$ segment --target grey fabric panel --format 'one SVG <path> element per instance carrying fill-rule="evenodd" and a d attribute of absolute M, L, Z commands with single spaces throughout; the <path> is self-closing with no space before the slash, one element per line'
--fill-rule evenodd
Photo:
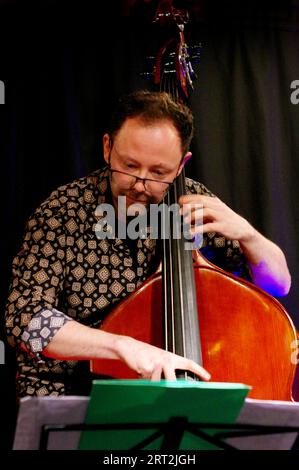
<path fill-rule="evenodd" d="M 84 421 L 88 403 L 89 397 L 67 396 L 61 397 L 25 398 L 21 399 L 13 450 L 38 450 L 42 424 L 78 424 Z M 237 422 L 243 424 L 290 426 L 299 427 L 299 403 L 246 399 Z M 289 450 L 294 443 L 297 433 L 287 433 L 262 436 L 254 436 L 239 438 L 231 438 L 226 441 L 241 450 Z M 80 433 L 76 431 L 66 432 L 50 433 L 48 444 L 48 450 L 69 450 L 78 448 Z"/>
<path fill-rule="evenodd" d="M 66 396 L 62 397 L 27 397 L 21 399 L 13 448 L 15 450 L 35 450 L 39 449 L 39 441 L 43 424 L 72 424 L 83 423 L 85 416 L 89 397 L 71 396 Z M 71 432 L 52 432 L 49 437 L 48 446 L 48 450 L 66 450 L 77 449 L 80 435 L 78 431 Z"/>

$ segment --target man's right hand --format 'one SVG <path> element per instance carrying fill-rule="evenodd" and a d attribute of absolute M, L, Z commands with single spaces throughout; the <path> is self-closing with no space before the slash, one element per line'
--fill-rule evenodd
<path fill-rule="evenodd" d="M 184 370 L 189 371 L 200 377 L 203 380 L 208 381 L 211 376 L 205 369 L 193 361 L 183 357 L 151 345 L 126 336 L 118 336 L 115 341 L 116 352 L 119 354 L 119 358 L 123 361 L 142 378 L 154 381 L 158 381 L 162 378 L 172 381 L 176 380 L 175 370 Z"/>

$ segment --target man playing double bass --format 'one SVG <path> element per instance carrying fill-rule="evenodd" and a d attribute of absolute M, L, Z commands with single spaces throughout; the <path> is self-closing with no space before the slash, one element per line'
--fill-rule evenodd
<path fill-rule="evenodd" d="M 89 393 L 90 377 L 85 366 L 90 359 L 106 358 L 122 360 L 142 378 L 176 380 L 175 369 L 189 370 L 204 380 L 209 380 L 210 374 L 193 361 L 126 336 L 111 334 L 97 328 L 115 305 L 141 285 L 154 271 L 159 263 L 159 252 L 157 240 L 148 237 L 136 239 L 97 236 L 96 230 L 99 220 L 97 209 L 101 204 L 111 204 L 119 216 L 118 225 L 124 224 L 126 210 L 136 202 L 147 208 L 152 204 L 159 204 L 190 156 L 189 148 L 193 133 L 193 117 L 189 108 L 174 102 L 166 93 L 139 91 L 121 98 L 113 116 L 109 132 L 103 136 L 103 154 L 107 166 L 89 175 L 58 188 L 40 205 L 29 219 L 22 247 L 13 262 L 13 276 L 6 311 L 6 326 L 9 343 L 16 348 L 17 362 L 17 388 L 19 396 L 38 396 Z M 262 235 L 243 218 L 214 196 L 200 183 L 187 179 L 187 194 L 179 199 L 182 214 L 190 224 L 192 235 L 203 232 L 201 251 L 204 256 L 223 269 L 251 281 L 272 295 L 282 296 L 288 293 L 291 281 L 285 257 L 280 248 Z M 126 202 L 120 211 L 119 200 Z M 195 223 L 200 215 L 203 224 Z"/>

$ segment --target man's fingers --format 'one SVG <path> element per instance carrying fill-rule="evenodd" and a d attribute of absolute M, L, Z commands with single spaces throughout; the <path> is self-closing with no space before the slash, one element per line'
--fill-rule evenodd
<path fill-rule="evenodd" d="M 201 224 L 203 220 L 203 210 L 202 208 L 198 208 L 194 210 L 193 210 L 190 212 L 185 213 L 184 218 L 184 222 L 187 224 L 196 221 L 196 223 Z"/>
<path fill-rule="evenodd" d="M 201 366 L 193 361 L 188 359 L 182 358 L 182 365 L 176 368 L 191 371 L 202 379 L 206 381 L 210 380 L 211 376 L 212 375 Z"/>
<path fill-rule="evenodd" d="M 158 367 L 154 368 L 153 372 L 152 372 L 150 380 L 153 381 L 159 381 L 161 380 L 162 370 L 162 366 L 156 366 Z"/>
<path fill-rule="evenodd" d="M 211 374 L 202 367 L 199 365 L 195 363 L 193 363 L 194 365 L 190 370 L 193 372 L 205 381 L 209 381 L 211 377 Z"/>
<path fill-rule="evenodd" d="M 200 204 L 204 206 L 211 206 L 218 205 L 220 201 L 220 199 L 219 198 L 206 195 L 194 194 L 190 194 L 188 195 L 184 195 L 180 196 L 179 201 L 178 201 L 181 206 L 191 204 Z"/>
<path fill-rule="evenodd" d="M 189 216 L 192 215 L 193 212 L 202 210 L 203 209 L 203 205 L 200 203 L 192 203 L 188 204 L 184 204 L 180 209 L 180 213 L 183 217 L 184 215 L 184 219 Z"/>
<path fill-rule="evenodd" d="M 169 367 L 165 367 L 163 368 L 164 376 L 165 380 L 171 381 L 175 381 L 176 380 L 176 376 L 175 371 L 173 368 Z"/>

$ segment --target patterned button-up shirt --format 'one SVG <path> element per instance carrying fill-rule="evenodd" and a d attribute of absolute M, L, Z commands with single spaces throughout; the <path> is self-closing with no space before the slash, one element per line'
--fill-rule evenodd
<path fill-rule="evenodd" d="M 35 211 L 29 220 L 22 248 L 13 261 L 13 277 L 6 309 L 6 323 L 8 342 L 17 348 L 17 390 L 19 396 L 34 395 L 38 396 L 89 393 L 90 376 L 86 361 L 60 360 L 45 357 L 42 352 L 60 328 L 68 321 L 75 320 L 90 327 L 97 327 L 116 304 L 141 285 L 158 266 L 159 260 L 157 240 L 149 237 L 140 238 L 134 242 L 126 239 L 112 238 L 99 239 L 95 233 L 99 220 L 96 210 L 99 204 L 111 203 L 111 194 L 107 167 L 59 188 Z M 210 261 L 224 269 L 250 280 L 247 264 L 237 241 L 230 241 L 214 233 L 209 233 L 204 236 L 201 251 Z M 187 192 L 212 195 L 203 185 L 187 178 Z"/>

